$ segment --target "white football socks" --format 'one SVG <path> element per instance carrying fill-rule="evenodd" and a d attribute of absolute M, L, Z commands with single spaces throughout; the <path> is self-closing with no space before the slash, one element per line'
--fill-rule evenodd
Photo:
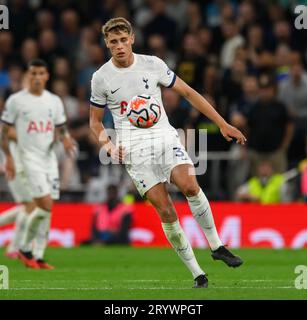
<path fill-rule="evenodd" d="M 186 237 L 184 232 L 180 225 L 178 220 L 172 223 L 162 223 L 162 227 L 166 236 L 168 240 L 179 256 L 184 263 L 191 272 L 194 279 L 200 275 L 205 274 L 205 273 L 200 267 L 195 257 L 191 246 L 189 242 Z"/>
<path fill-rule="evenodd" d="M 204 232 L 210 247 L 213 251 L 219 248 L 222 244 L 217 232 L 214 221 L 210 205 L 203 191 L 200 189 L 199 193 L 196 196 L 188 197 L 187 198 L 190 208 L 194 217 L 201 227 Z"/>
<path fill-rule="evenodd" d="M 22 238 L 21 250 L 25 252 L 28 252 L 33 250 L 33 243 L 32 243 L 34 239 L 37 235 L 38 233 L 38 229 L 43 221 L 49 218 L 50 220 L 51 212 L 37 207 L 34 211 L 29 214 L 26 223 L 26 228 L 23 239 Z"/>
<path fill-rule="evenodd" d="M 19 206 L 16 206 L 7 210 L 6 210 L 0 214 L 0 226 L 3 226 L 12 223 L 16 220 L 17 215 L 19 212 L 22 206 L 21 205 L 17 205 Z"/>
<path fill-rule="evenodd" d="M 45 250 L 48 244 L 48 240 L 50 227 L 51 215 L 47 216 L 41 221 L 37 231 L 37 234 L 34 240 L 34 245 L 33 256 L 34 256 L 36 260 L 40 260 L 44 258 L 44 256 Z"/>
<path fill-rule="evenodd" d="M 8 253 L 17 251 L 20 249 L 21 243 L 22 240 L 24 235 L 26 224 L 28 214 L 25 211 L 25 210 L 24 206 L 20 206 L 20 209 L 17 215 L 15 222 L 15 228 L 13 237 L 8 247 L 7 251 Z"/>

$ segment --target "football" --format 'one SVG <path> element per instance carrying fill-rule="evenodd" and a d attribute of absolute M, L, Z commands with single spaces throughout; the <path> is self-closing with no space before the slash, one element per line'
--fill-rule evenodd
<path fill-rule="evenodd" d="M 145 94 L 141 94 L 133 97 L 128 104 L 127 109 L 127 116 L 130 123 L 134 126 L 140 128 L 149 128 L 156 124 L 159 120 L 161 115 L 161 108 L 159 102 L 153 97 Z"/>

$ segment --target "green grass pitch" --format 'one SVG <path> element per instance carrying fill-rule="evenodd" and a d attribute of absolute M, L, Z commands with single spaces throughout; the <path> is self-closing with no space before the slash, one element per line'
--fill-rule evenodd
<path fill-rule="evenodd" d="M 3 257 L 4 249 L 0 249 L 0 265 L 5 265 L 9 268 L 10 290 L 0 290 L 0 300 L 5 299 L 106 299 L 110 300 L 123 299 L 182 299 L 186 300 L 195 299 L 205 300 L 210 299 L 218 300 L 225 299 L 307 299 L 307 290 L 299 290 L 295 288 L 294 283 L 296 276 L 294 270 L 297 265 L 303 265 L 307 263 L 307 250 L 286 250 L 250 249 L 232 250 L 243 258 L 245 262 L 240 268 L 235 269 L 229 268 L 220 261 L 213 261 L 208 250 L 194 250 L 200 264 L 208 275 L 209 281 L 209 289 L 192 289 L 193 281 L 189 273 L 172 249 L 144 248 L 118 247 L 99 247 L 83 247 L 71 249 L 55 248 L 48 248 L 46 259 L 57 267 L 53 271 L 27 269 L 18 261 L 9 260 Z"/>

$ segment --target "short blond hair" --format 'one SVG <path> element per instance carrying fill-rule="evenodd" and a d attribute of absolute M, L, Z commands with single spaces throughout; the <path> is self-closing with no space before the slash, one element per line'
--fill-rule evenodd
<path fill-rule="evenodd" d="M 129 34 L 133 33 L 132 32 L 132 27 L 129 21 L 122 17 L 117 17 L 119 18 L 113 18 L 109 20 L 103 25 L 102 30 L 102 31 L 104 38 L 107 38 L 109 32 L 114 32 L 116 33 L 121 31 L 125 31 Z"/>

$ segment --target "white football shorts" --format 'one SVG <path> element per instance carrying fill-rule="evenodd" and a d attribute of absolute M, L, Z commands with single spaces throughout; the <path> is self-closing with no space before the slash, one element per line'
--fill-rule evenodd
<path fill-rule="evenodd" d="M 13 180 L 8 181 L 8 186 L 10 190 L 14 200 L 17 203 L 30 202 L 32 201 L 32 197 L 30 187 L 28 182 L 27 177 L 24 171 L 19 171 L 18 173 L 17 171 Z"/>
<path fill-rule="evenodd" d="M 183 164 L 189 164 L 193 165 L 193 163 L 184 147 L 181 143 L 177 134 L 172 134 L 166 137 L 153 139 L 151 141 L 145 140 L 138 143 L 131 147 L 129 154 L 125 156 L 125 166 L 137 189 L 141 196 L 144 197 L 146 192 L 159 183 L 163 183 L 167 181 L 170 183 L 171 173 L 172 169 L 177 166 Z"/>
<path fill-rule="evenodd" d="M 29 184 L 31 192 L 32 198 L 40 198 L 49 194 L 50 194 L 53 200 L 58 200 L 60 195 L 60 188 L 59 175 L 58 170 L 51 170 L 47 174 L 46 172 L 38 171 L 27 170 L 27 177 Z"/>

